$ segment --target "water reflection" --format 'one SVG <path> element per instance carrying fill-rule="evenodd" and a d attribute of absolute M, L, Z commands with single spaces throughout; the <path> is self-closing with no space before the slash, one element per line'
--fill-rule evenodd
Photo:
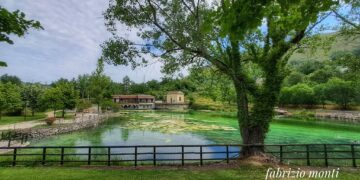
<path fill-rule="evenodd" d="M 184 144 L 189 145 L 199 145 L 214 144 L 214 143 L 200 136 L 189 133 L 173 134 L 168 134 L 150 131 L 130 130 L 123 128 L 113 128 L 105 130 L 99 135 L 95 135 L 101 138 L 97 140 L 89 137 L 76 141 L 74 146 L 117 146 L 154 145 L 180 145 Z M 181 153 L 183 149 L 180 147 L 156 147 L 156 159 L 159 161 L 172 160 L 176 160 L 180 161 L 182 157 Z M 135 156 L 131 153 L 135 152 L 135 147 L 131 147 L 127 148 L 111 148 L 111 160 L 134 160 Z M 226 147 L 212 146 L 210 147 L 203 147 L 203 159 L 222 159 L 226 158 Z M 139 161 L 146 160 L 153 160 L 154 156 L 154 147 L 139 147 L 137 150 L 138 154 L 137 158 Z M 187 160 L 200 160 L 200 147 L 184 147 L 184 158 Z M 108 150 L 107 148 L 92 148 L 91 153 L 96 154 L 91 157 L 92 160 L 100 160 L 105 158 Z M 229 147 L 229 157 L 233 157 L 239 154 L 230 152 L 238 152 L 240 148 L 234 147 Z M 86 154 L 89 150 L 86 148 L 80 148 L 75 150 L 76 154 Z M 77 156 L 77 158 L 83 159 L 87 159 L 87 156 Z M 98 155 L 103 154 L 105 155 Z"/>

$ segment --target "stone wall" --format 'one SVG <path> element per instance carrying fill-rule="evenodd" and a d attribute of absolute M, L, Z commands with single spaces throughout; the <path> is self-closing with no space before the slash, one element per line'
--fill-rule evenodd
<path fill-rule="evenodd" d="M 315 112 L 315 117 L 319 119 L 332 119 L 338 121 L 356 123 L 360 123 L 360 112 L 358 111 L 346 111 L 328 110 L 319 110 Z"/>
<path fill-rule="evenodd" d="M 31 128 L 27 129 L 15 130 L 16 136 L 12 138 L 19 139 L 24 137 L 22 136 L 26 136 L 26 139 L 35 138 L 41 138 L 59 134 L 67 133 L 83 129 L 96 127 L 97 126 L 107 120 L 110 116 L 108 115 L 104 115 L 96 116 L 98 115 L 94 115 L 86 118 L 89 118 L 83 121 L 79 121 L 72 123 L 66 124 L 54 125 L 46 127 L 38 128 Z"/>
<path fill-rule="evenodd" d="M 155 109 L 162 109 L 167 110 L 165 109 L 172 110 L 183 110 L 188 109 L 189 105 L 190 104 L 184 103 L 171 104 L 167 103 L 156 103 L 155 105 Z"/>

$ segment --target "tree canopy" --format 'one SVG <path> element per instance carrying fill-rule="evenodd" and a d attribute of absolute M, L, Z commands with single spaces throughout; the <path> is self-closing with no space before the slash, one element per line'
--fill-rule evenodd
<path fill-rule="evenodd" d="M 18 10 L 11 12 L 4 8 L 4 7 L 0 6 L 0 42 L 5 42 L 9 44 L 14 44 L 13 40 L 11 40 L 9 35 L 13 34 L 19 37 L 23 36 L 27 33 L 29 29 L 33 28 L 34 29 L 43 29 L 39 21 L 31 20 L 26 19 L 26 17 L 24 13 Z M 3 66 L 7 66 L 6 62 L 0 61 L 0 67 Z"/>
<path fill-rule="evenodd" d="M 244 0 L 201 1 L 185 0 L 160 1 L 148 0 L 141 1 L 133 0 L 110 0 L 110 6 L 105 13 L 106 25 L 114 37 L 102 45 L 104 61 L 116 65 L 130 65 L 134 67 L 149 60 L 144 55 L 149 54 L 155 58 L 159 58 L 164 64 L 164 72 L 171 73 L 189 65 L 206 66 L 211 65 L 230 78 L 234 84 L 238 108 L 238 118 L 243 144 L 263 144 L 280 90 L 281 84 L 286 72 L 284 67 L 291 54 L 307 41 L 302 41 L 306 36 L 311 34 L 313 28 L 327 16 L 326 12 L 332 7 L 336 6 L 339 2 L 334 0 L 316 1 L 309 0 L 291 1 L 273 0 L 275 1 L 259 0 L 250 1 Z M 132 40 L 125 36 L 118 35 L 117 24 L 123 24 L 136 31 L 139 39 Z M 245 147 L 242 151 L 244 156 L 263 152 L 263 147 Z M 248 69 L 259 69 L 259 76 L 254 78 Z M 249 109 L 249 96 L 253 99 L 253 108 Z"/>

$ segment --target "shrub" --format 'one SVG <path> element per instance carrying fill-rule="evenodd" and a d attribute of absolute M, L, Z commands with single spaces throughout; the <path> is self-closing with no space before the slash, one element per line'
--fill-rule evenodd
<path fill-rule="evenodd" d="M 316 104 L 315 95 L 314 90 L 306 84 L 301 83 L 290 87 L 285 87 L 281 90 L 279 98 L 279 103 L 282 105 L 312 105 Z"/>
<path fill-rule="evenodd" d="M 355 100 L 356 94 L 356 90 L 353 85 L 351 81 L 347 81 L 337 78 L 331 78 L 326 84 L 326 97 L 331 101 L 332 101 L 341 106 L 342 109 L 348 109 L 349 104 L 353 101 Z"/>
<path fill-rule="evenodd" d="M 56 120 L 56 118 L 54 117 L 49 117 L 45 119 L 45 121 L 47 125 L 52 125 Z"/>

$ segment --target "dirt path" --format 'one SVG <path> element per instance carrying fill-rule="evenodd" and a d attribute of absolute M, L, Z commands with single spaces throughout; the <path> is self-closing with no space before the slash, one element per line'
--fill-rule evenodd
<path fill-rule="evenodd" d="M 17 123 L 4 125 L 0 125 L 0 131 L 5 130 L 25 129 L 41 125 L 46 125 L 46 121 L 34 120 L 32 121 L 21 122 Z M 67 120 L 65 120 L 61 118 L 58 118 L 55 122 L 55 124 L 67 124 L 76 122 L 80 122 L 89 120 L 98 115 L 94 113 L 86 113 L 80 114 L 82 113 L 78 114 L 77 115 L 75 119 Z M 46 113 L 47 117 L 53 117 L 53 112 L 48 112 Z"/>
<path fill-rule="evenodd" d="M 45 124 L 45 122 L 44 121 L 34 120 L 33 121 L 29 121 L 17 123 L 5 125 L 1 125 L 0 127 L 0 131 L 3 130 L 8 130 L 21 129 L 30 128 L 36 126 Z"/>

